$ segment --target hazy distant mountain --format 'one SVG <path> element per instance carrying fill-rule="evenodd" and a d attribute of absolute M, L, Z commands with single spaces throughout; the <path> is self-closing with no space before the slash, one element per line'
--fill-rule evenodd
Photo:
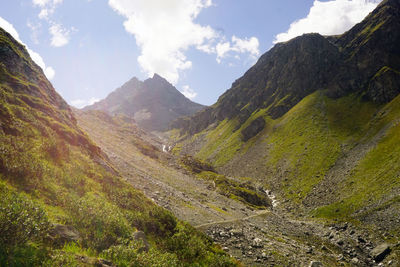
<path fill-rule="evenodd" d="M 90 106 L 85 107 L 84 110 L 101 110 L 112 114 L 116 114 L 120 113 L 134 118 L 138 125 L 147 130 L 154 131 L 161 131 L 167 129 L 170 122 L 180 117 L 191 115 L 204 108 L 204 106 L 193 102 L 188 99 L 166 80 L 155 73 L 153 77 L 142 82 L 135 77 L 113 92 L 109 94 L 106 98 Z"/>

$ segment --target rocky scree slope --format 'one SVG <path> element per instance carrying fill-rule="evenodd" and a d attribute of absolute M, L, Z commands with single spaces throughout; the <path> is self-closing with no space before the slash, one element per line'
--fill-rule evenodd
<path fill-rule="evenodd" d="M 139 126 L 149 131 L 161 131 L 166 130 L 171 122 L 179 117 L 191 115 L 205 107 L 193 102 L 188 99 L 182 94 L 171 84 L 159 75 L 154 74 L 153 78 L 149 78 L 143 82 L 138 80 L 137 78 L 133 78 L 122 86 L 111 93 L 104 99 L 90 106 L 85 107 L 84 110 L 101 110 L 113 114 L 122 114 L 134 118 Z"/>
<path fill-rule="evenodd" d="M 400 190 L 399 140 L 400 132 L 400 79 L 400 36 L 399 32 L 400 20 L 399 2 L 387 0 L 383 2 L 359 24 L 340 36 L 324 37 L 317 34 L 304 35 L 276 46 L 267 53 L 211 107 L 189 118 L 175 122 L 176 130 L 170 132 L 172 140 L 176 142 L 174 154 L 190 154 L 202 160 L 209 161 L 220 173 L 235 177 L 248 177 L 274 192 L 283 208 L 297 218 L 306 216 L 318 222 L 335 225 L 341 222 L 349 222 L 368 233 L 369 239 L 377 243 L 386 242 L 392 245 L 392 254 L 385 260 L 399 262 L 399 252 L 398 247 L 400 228 L 398 217 L 400 210 L 399 194 Z M 324 73 L 318 70 L 330 71 Z"/>
<path fill-rule="evenodd" d="M 120 170 L 123 177 L 136 188 L 140 189 L 158 204 L 172 212 L 178 217 L 204 232 L 230 254 L 247 266 L 307 266 L 311 261 L 322 262 L 327 266 L 350 265 L 352 261 L 364 266 L 373 265 L 373 258 L 369 254 L 369 248 L 373 248 L 377 245 L 371 242 L 363 232 L 358 231 L 350 224 L 327 227 L 311 221 L 294 219 L 281 209 L 279 204 L 271 208 L 271 200 L 259 206 L 266 199 L 261 197 L 264 190 L 245 177 L 228 177 L 216 173 L 212 167 L 191 157 L 177 157 L 161 149 L 166 142 L 141 130 L 128 118 L 121 116 L 111 116 L 99 111 L 88 111 L 74 110 L 78 123 L 102 149 L 107 154 L 114 165 Z M 362 244 L 353 240 L 354 236 L 364 241 Z"/>
<path fill-rule="evenodd" d="M 156 205 L 143 194 L 124 181 L 103 152 L 77 125 L 75 117 L 67 104 L 56 92 L 41 70 L 31 59 L 26 49 L 1 28 L 0 31 L 0 266 L 125 266 L 129 265 L 142 266 L 183 266 L 224 264 L 230 267 L 237 264 L 220 249 L 212 244 L 211 240 L 188 225 L 178 220 L 168 211 Z"/>

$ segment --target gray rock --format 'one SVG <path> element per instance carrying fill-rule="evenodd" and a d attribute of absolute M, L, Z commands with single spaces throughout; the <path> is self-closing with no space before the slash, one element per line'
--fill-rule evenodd
<path fill-rule="evenodd" d="M 54 228 L 51 230 L 50 235 L 54 241 L 56 243 L 61 245 L 68 242 L 75 242 L 80 240 L 80 235 L 78 231 L 74 228 L 71 226 L 59 224 L 53 224 Z"/>
<path fill-rule="evenodd" d="M 323 267 L 323 264 L 321 262 L 317 261 L 311 261 L 310 265 L 308 266 L 311 267 Z"/>
<path fill-rule="evenodd" d="M 261 255 L 262 258 L 265 259 L 267 258 L 267 255 L 264 251 Z"/>
<path fill-rule="evenodd" d="M 232 229 L 230 232 L 231 235 L 234 236 L 242 236 L 243 234 L 242 230 L 236 229 Z"/>
<path fill-rule="evenodd" d="M 342 240 L 338 240 L 337 243 L 337 245 L 342 246 L 344 243 L 344 241 Z"/>
<path fill-rule="evenodd" d="M 381 262 L 389 253 L 390 255 L 391 250 L 390 245 L 386 243 L 382 243 L 376 247 L 371 251 L 371 255 L 376 262 Z"/>
<path fill-rule="evenodd" d="M 150 246 L 147 240 L 147 238 L 144 232 L 140 231 L 138 231 L 133 234 L 133 237 L 136 242 L 137 241 L 142 242 L 143 245 L 144 246 L 139 249 L 139 252 L 148 251 Z"/>
<path fill-rule="evenodd" d="M 359 259 L 355 257 L 353 258 L 352 258 L 351 262 L 354 264 L 358 264 L 359 263 Z"/>

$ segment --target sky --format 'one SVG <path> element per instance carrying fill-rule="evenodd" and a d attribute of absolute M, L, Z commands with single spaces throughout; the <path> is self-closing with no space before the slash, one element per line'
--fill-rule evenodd
<path fill-rule="evenodd" d="M 156 73 L 164 77 L 186 96 L 196 102 L 206 105 L 211 105 L 239 78 L 254 64 L 260 56 L 279 42 L 284 42 L 305 33 L 316 32 L 326 35 L 341 34 L 359 22 L 376 7 L 380 0 L 186 0 L 0 0 L 0 26 L 26 46 L 32 58 L 42 69 L 57 91 L 70 104 L 79 108 L 104 98 L 115 89 L 134 77 L 144 80 L 152 76 Z"/>

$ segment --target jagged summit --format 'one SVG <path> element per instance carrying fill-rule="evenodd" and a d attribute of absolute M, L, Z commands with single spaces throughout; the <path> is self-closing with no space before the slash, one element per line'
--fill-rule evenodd
<path fill-rule="evenodd" d="M 101 110 L 112 114 L 116 114 L 120 113 L 134 118 L 137 123 L 144 129 L 152 131 L 161 131 L 167 129 L 170 122 L 182 116 L 189 116 L 202 109 L 202 105 L 193 102 L 188 99 L 171 84 L 165 79 L 158 74 L 154 74 L 153 78 L 149 78 L 142 82 L 135 77 L 130 80 L 110 94 L 104 99 L 90 106 L 85 107 L 84 110 Z"/>
<path fill-rule="evenodd" d="M 377 103 L 387 103 L 400 93 L 400 14 L 399 1 L 389 0 L 383 2 L 361 22 L 345 33 L 338 36 L 323 36 L 317 33 L 305 34 L 283 43 L 279 43 L 261 57 L 255 65 L 251 68 L 240 78 L 233 83 L 231 88 L 224 93 L 213 106 L 197 114 L 191 119 L 181 119 L 173 123 L 173 127 L 192 133 L 200 131 L 216 121 L 237 118 L 240 125 L 246 122 L 252 113 L 265 108 L 272 119 L 279 118 L 308 95 L 318 90 L 324 91 L 326 95 L 336 98 L 352 93 L 361 94 L 365 100 L 370 100 Z"/>

